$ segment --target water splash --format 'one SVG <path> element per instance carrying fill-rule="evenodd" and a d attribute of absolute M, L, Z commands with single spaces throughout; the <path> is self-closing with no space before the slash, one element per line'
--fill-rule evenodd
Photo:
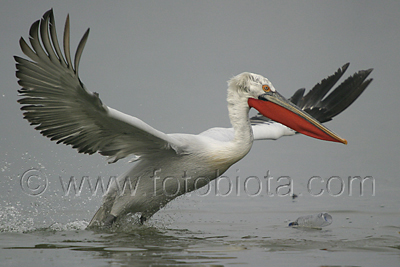
<path fill-rule="evenodd" d="M 85 230 L 88 225 L 88 222 L 86 221 L 73 221 L 75 222 L 70 222 L 65 224 L 59 223 L 58 222 L 54 223 L 48 227 L 49 230 L 58 231 L 66 231 L 81 230 Z"/>
<path fill-rule="evenodd" d="M 6 207 L 0 207 L 0 232 L 21 232 L 19 233 L 35 230 L 34 223 L 34 219 L 29 217 L 24 217 L 20 211 L 16 208 L 12 206 L 8 206 Z"/>
<path fill-rule="evenodd" d="M 63 223 L 56 222 L 47 227 L 38 227 L 35 223 L 34 218 L 26 216 L 14 206 L 8 206 L 4 207 L 0 207 L 0 232 L 9 232 L 22 233 L 47 230 L 60 232 L 61 231 L 85 230 L 89 222 L 83 220 L 79 221 L 79 220 L 63 224 Z"/>

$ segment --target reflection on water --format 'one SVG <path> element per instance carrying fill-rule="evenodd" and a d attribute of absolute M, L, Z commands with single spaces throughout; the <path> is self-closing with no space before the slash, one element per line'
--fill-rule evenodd
<path fill-rule="evenodd" d="M 345 257 L 364 256 L 371 252 L 387 254 L 399 254 L 399 236 L 366 237 L 360 240 L 337 239 L 331 230 L 301 230 L 284 227 L 274 229 L 281 231 L 291 232 L 290 238 L 274 238 L 267 235 L 244 235 L 240 237 L 232 237 L 221 232 L 221 235 L 183 229 L 173 229 L 150 226 L 140 226 L 132 224 L 120 225 L 107 231 L 101 230 L 85 230 L 87 221 L 77 221 L 65 224 L 54 224 L 46 228 L 25 230 L 22 232 L 2 230 L 0 256 L 5 259 L 5 266 L 12 266 L 16 263 L 34 266 L 43 266 L 56 264 L 65 265 L 75 262 L 83 266 L 105 266 L 111 263 L 124 266 L 175 265 L 219 266 L 233 264 L 263 265 L 267 259 L 279 253 L 280 263 L 284 265 L 302 261 L 301 254 L 319 258 L 321 252 L 328 256 L 327 252 L 342 253 Z M 37 257 L 38 253 L 46 260 L 45 264 Z M 400 228 L 392 227 L 394 231 L 399 232 Z"/>
<path fill-rule="evenodd" d="M 109 230 L 84 230 L 89 222 L 80 218 L 90 219 L 90 213 L 84 205 L 68 210 L 58 209 L 53 202 L 46 206 L 31 206 L 31 212 L 26 212 L 26 205 L 17 206 L 7 205 L 0 206 L 0 252 L 1 266 L 142 266 L 154 265 L 163 266 L 170 265 L 223 266 L 227 265 L 278 266 L 392 266 L 398 265 L 400 252 L 400 225 L 398 208 L 394 206 L 390 207 L 368 199 L 350 199 L 338 200 L 330 206 L 331 199 L 318 199 L 317 203 L 305 198 L 295 201 L 283 201 L 277 198 L 261 199 L 216 199 L 208 198 L 199 200 L 184 199 L 186 203 L 177 201 L 174 205 L 164 210 L 143 226 L 135 225 L 136 217 L 127 218 Z M 292 228 L 287 225 L 300 216 L 323 211 L 329 212 L 333 218 L 333 223 L 321 230 Z M 215 200 L 222 202 L 215 206 Z M 59 206 L 66 205 L 60 201 Z"/>
<path fill-rule="evenodd" d="M 72 252 L 83 252 L 94 259 L 103 259 L 105 263 L 110 261 L 122 264 L 132 264 L 135 266 L 141 265 L 145 266 L 156 263 L 164 265 L 185 263 L 196 264 L 207 264 L 216 263 L 222 260 L 235 259 L 236 257 L 229 252 L 246 249 L 242 246 L 227 245 L 220 242 L 221 237 L 207 237 L 201 238 L 186 230 L 161 230 L 154 227 L 140 226 L 132 226 L 128 232 L 115 229 L 105 233 L 104 231 L 99 232 L 82 230 L 68 231 L 56 231 L 51 228 L 45 229 L 40 229 L 23 233 L 13 233 L 3 234 L 2 240 L 13 239 L 13 246 L 8 246 L 2 241 L 2 247 L 3 251 L 8 250 L 18 254 L 18 251 L 30 251 L 59 250 L 64 250 L 66 254 L 73 256 Z M 22 240 L 31 239 L 37 240 L 28 245 Z"/>

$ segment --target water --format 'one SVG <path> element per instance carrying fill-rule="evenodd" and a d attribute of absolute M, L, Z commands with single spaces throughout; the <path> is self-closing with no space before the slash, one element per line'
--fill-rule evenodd
<path fill-rule="evenodd" d="M 132 223 L 137 219 L 128 217 L 119 225 L 107 231 L 89 231 L 85 229 L 91 214 L 78 205 L 72 210 L 66 210 L 69 219 L 58 218 L 61 222 L 50 222 L 48 218 L 56 216 L 47 210 L 46 226 L 38 216 L 20 207 L 2 207 L 0 211 L 1 222 L 0 247 L 1 266 L 147 266 L 151 265 L 212 266 L 239 265 L 266 266 L 398 266 L 400 251 L 400 237 L 399 214 L 395 207 L 381 205 L 373 198 L 321 199 L 315 204 L 315 199 L 303 196 L 293 201 L 291 198 L 245 197 L 219 197 L 215 196 L 199 197 L 193 196 L 180 198 L 158 214 L 143 227 Z M 334 222 L 321 230 L 288 227 L 288 223 L 301 215 L 316 213 L 315 209 L 321 202 L 325 203 L 324 207 L 334 218 Z M 337 200 L 347 204 L 338 206 L 354 208 L 337 210 Z M 43 203 L 35 205 L 37 210 L 47 206 Z M 75 217 L 86 219 L 70 220 Z"/>

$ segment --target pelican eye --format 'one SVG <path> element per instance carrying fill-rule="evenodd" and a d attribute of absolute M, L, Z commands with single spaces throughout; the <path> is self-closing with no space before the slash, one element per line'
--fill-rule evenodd
<path fill-rule="evenodd" d="M 263 91 L 268 92 L 272 91 L 271 90 L 271 88 L 267 85 L 262 85 L 262 87 Z"/>

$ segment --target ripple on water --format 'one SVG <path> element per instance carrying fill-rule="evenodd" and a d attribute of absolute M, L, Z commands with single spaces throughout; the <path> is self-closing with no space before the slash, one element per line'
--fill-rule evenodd
<path fill-rule="evenodd" d="M 398 254 L 400 240 L 399 236 L 383 236 L 371 235 L 355 239 L 341 239 L 338 233 L 355 230 L 344 228 L 331 228 L 325 231 L 309 230 L 298 230 L 284 226 L 280 227 L 276 226 L 262 230 L 257 230 L 257 234 L 250 233 L 243 231 L 235 237 L 227 234 L 231 231 L 214 231 L 212 227 L 202 231 L 182 229 L 174 229 L 150 221 L 148 225 L 140 226 L 134 223 L 136 219 L 132 218 L 125 221 L 120 221 L 118 225 L 106 231 L 101 229 L 85 230 L 88 224 L 85 220 L 66 223 L 54 223 L 46 227 L 35 228 L 33 219 L 24 217 L 15 207 L 1 207 L 0 212 L 1 249 L 12 261 L 16 259 L 30 263 L 29 255 L 34 255 L 38 252 L 46 254 L 48 258 L 59 257 L 69 261 L 71 257 L 90 259 L 93 263 L 115 261 L 122 263 L 138 265 L 146 265 L 156 262 L 163 264 L 193 264 L 198 265 L 244 263 L 248 263 L 247 257 L 242 256 L 253 253 L 260 253 L 264 255 L 276 255 L 282 252 L 296 252 L 313 257 L 324 251 L 331 252 L 335 254 L 348 253 L 352 255 L 368 255 L 372 252 L 384 253 L 388 255 Z M 272 235 L 265 236 L 266 232 L 272 228 L 280 233 L 280 237 Z M 395 233 L 399 233 L 399 227 L 390 226 L 388 230 Z"/>

